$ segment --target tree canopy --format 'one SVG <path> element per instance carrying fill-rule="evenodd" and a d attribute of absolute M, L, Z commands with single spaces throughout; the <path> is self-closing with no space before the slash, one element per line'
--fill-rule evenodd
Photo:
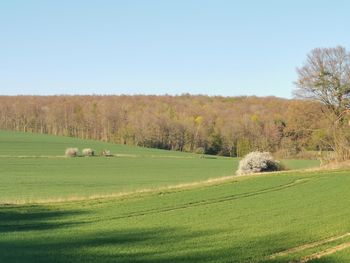
<path fill-rule="evenodd" d="M 303 66 L 297 69 L 298 77 L 296 84 L 297 88 L 295 93 L 298 97 L 316 100 L 321 102 L 326 105 L 327 108 L 334 112 L 337 116 L 341 115 L 343 111 L 349 107 L 350 91 L 350 55 L 344 47 L 339 46 L 334 48 L 319 48 L 313 49 L 307 57 L 307 59 Z"/>

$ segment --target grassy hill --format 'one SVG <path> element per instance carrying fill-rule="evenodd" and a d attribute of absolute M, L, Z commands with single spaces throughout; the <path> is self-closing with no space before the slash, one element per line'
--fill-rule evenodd
<path fill-rule="evenodd" d="M 106 144 L 51 136 L 43 136 L 47 149 L 44 157 L 38 148 L 36 154 L 32 154 L 42 135 L 0 132 L 0 143 L 3 153 L 0 166 L 0 262 L 291 262 L 350 262 L 350 194 L 348 190 L 350 182 L 349 170 L 323 171 L 291 171 L 284 173 L 237 177 L 208 181 L 204 180 L 233 174 L 238 161 L 231 158 L 200 158 L 196 155 L 115 145 L 107 145 L 116 154 L 121 147 L 125 151 L 119 157 L 65 158 L 60 156 L 67 146 L 103 148 Z M 317 164 L 312 161 L 287 161 L 290 167 L 303 167 Z M 125 196 L 107 196 L 121 191 L 135 191 Z M 5 204 L 7 201 L 33 201 L 31 204 Z M 24 149 L 15 144 L 28 145 L 26 153 L 15 149 Z M 189 183 L 171 187 L 166 187 L 180 183 Z M 149 191 L 139 191 L 145 188 Z"/>
<path fill-rule="evenodd" d="M 64 156 L 65 149 L 69 147 L 76 147 L 80 149 L 87 148 L 87 147 L 92 148 L 99 152 L 105 149 L 110 149 L 114 154 L 148 155 L 186 156 L 191 154 L 182 153 L 174 151 L 167 151 L 163 150 L 146 148 L 101 142 L 101 141 L 84 140 L 70 137 L 56 136 L 41 134 L 17 132 L 0 130 L 0 156 Z"/>
<path fill-rule="evenodd" d="M 334 172 L 302 173 L 249 177 L 228 181 L 224 183 L 196 187 L 191 189 L 183 189 L 160 191 L 123 198 L 116 198 L 54 204 L 14 206 L 5 206 L 0 209 L 0 262 L 7 262 L 288 262 L 292 260 L 300 260 L 309 256 L 350 242 L 350 209 L 350 198 L 348 188 L 350 179 L 348 170 Z M 321 262 L 349 262 L 350 249 L 323 258 Z"/>
<path fill-rule="evenodd" d="M 194 154 L 136 147 L 84 140 L 66 137 L 14 132 L 0 131 L 0 179 L 2 183 L 0 187 L 0 201 L 15 202 L 35 201 L 41 199 L 73 199 L 97 195 L 106 195 L 143 189 L 204 180 L 225 176 L 233 175 L 238 165 L 238 160 L 233 158 L 209 157 L 202 158 L 198 155 Z M 117 156 L 111 158 L 101 157 L 64 158 L 64 152 L 67 147 L 78 147 L 80 150 L 89 146 L 98 152 L 104 149 L 109 149 Z M 287 166 L 300 168 L 318 165 L 317 161 L 287 160 Z"/>

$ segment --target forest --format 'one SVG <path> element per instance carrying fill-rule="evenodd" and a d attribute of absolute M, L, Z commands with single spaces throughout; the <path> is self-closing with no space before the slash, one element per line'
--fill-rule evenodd
<path fill-rule="evenodd" d="M 268 151 L 278 154 L 282 157 L 295 157 L 308 151 L 314 151 L 327 150 L 327 134 L 325 130 L 327 119 L 323 113 L 323 104 L 307 100 L 285 99 L 274 97 L 229 97 L 193 95 L 184 94 L 177 96 L 164 95 L 160 96 L 140 95 L 130 96 L 123 95 L 117 96 L 0 96 L 0 129 L 76 137 L 145 147 L 228 156 L 239 157 L 253 150 Z"/>

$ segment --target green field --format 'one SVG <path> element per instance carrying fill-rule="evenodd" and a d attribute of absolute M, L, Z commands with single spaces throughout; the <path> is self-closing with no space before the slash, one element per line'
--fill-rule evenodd
<path fill-rule="evenodd" d="M 135 147 L 97 142 L 64 137 L 23 133 L 6 132 L 2 131 L 0 135 L 0 179 L 2 183 L 0 187 L 0 200 L 11 202 L 25 202 L 43 199 L 68 199 L 98 195 L 108 195 L 121 192 L 126 192 L 143 189 L 156 188 L 163 186 L 192 182 L 225 176 L 233 175 L 238 165 L 238 160 L 233 158 L 209 157 L 201 158 L 201 155 Z M 117 157 L 106 158 L 96 157 L 64 158 L 64 152 L 67 147 L 76 147 L 80 149 L 91 147 L 98 152 L 106 148 L 112 151 Z M 303 168 L 318 165 L 317 161 L 289 160 L 285 162 L 288 167 L 295 168 Z"/>
<path fill-rule="evenodd" d="M 333 171 L 291 171 L 284 173 L 229 178 L 221 181 L 200 182 L 209 178 L 233 175 L 239 161 L 231 158 L 202 158 L 196 155 L 99 143 L 59 137 L 17 133 L 0 132 L 1 157 L 0 162 L 0 262 L 287 262 L 310 258 L 310 262 L 349 262 L 350 258 L 350 219 L 350 172 L 345 170 Z M 62 158 L 65 147 L 109 148 L 119 157 Z M 293 160 L 284 162 L 291 168 L 302 168 L 315 166 L 318 162 Z M 136 191 L 128 196 L 88 199 L 92 195 L 104 195 L 121 191 Z M 340 251 L 314 260 L 310 256 L 340 247 Z M 191 185 L 167 189 L 163 187 L 186 182 L 198 182 Z M 17 200 L 34 202 L 20 205 L 8 204 Z M 69 201 L 74 195 L 86 200 Z M 145 193 L 138 191 L 145 188 L 151 189 Z M 67 199 L 63 202 L 55 203 L 60 198 Z"/>

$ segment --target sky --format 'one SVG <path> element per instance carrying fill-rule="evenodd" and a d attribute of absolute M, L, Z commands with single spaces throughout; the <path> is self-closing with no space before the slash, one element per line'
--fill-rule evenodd
<path fill-rule="evenodd" d="M 334 47 L 340 44 L 350 50 L 349 17 L 350 1 L 332 0 L 284 0 L 245 1 L 225 0 L 54 0 L 0 0 L 0 95 L 115 94 L 162 94 L 178 95 L 183 93 L 228 96 L 253 95 L 291 98 L 294 87 L 293 81 L 297 79 L 296 68 L 302 65 L 310 51 L 317 47 Z"/>

